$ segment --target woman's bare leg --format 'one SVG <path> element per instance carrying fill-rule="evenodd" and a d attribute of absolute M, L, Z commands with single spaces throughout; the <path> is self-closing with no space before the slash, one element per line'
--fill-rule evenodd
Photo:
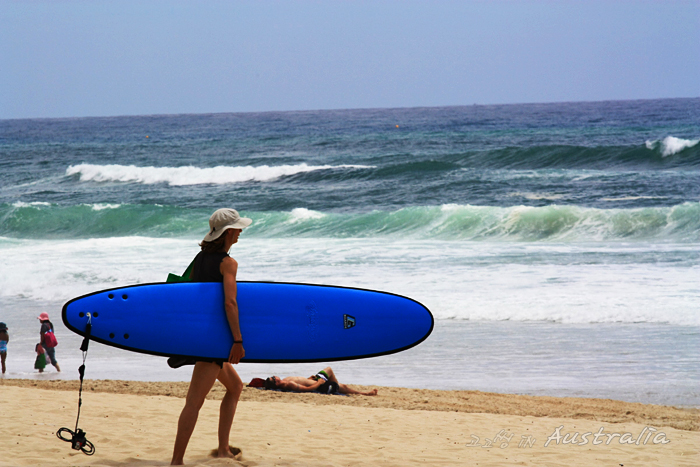
<path fill-rule="evenodd" d="M 233 457 L 233 453 L 229 451 L 229 441 L 232 424 L 237 406 L 243 387 L 242 380 L 232 365 L 225 362 L 218 376 L 219 381 L 225 386 L 227 390 L 221 403 L 219 421 L 217 457 Z"/>
<path fill-rule="evenodd" d="M 186 403 L 179 418 L 178 427 L 171 463 L 171 465 L 184 465 L 184 456 L 189 440 L 194 430 L 198 417 L 199 412 L 220 371 L 219 365 L 215 363 L 197 362 L 194 368 L 191 381 L 186 399 Z"/>

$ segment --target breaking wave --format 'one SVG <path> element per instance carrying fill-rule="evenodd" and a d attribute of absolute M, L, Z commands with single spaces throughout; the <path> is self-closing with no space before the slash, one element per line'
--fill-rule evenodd
<path fill-rule="evenodd" d="M 83 182 L 112 182 L 154 184 L 163 183 L 174 186 L 213 184 L 225 184 L 249 182 L 264 182 L 278 179 L 287 176 L 317 171 L 332 171 L 354 169 L 371 168 L 363 165 L 322 165 L 314 166 L 303 163 L 298 165 L 262 166 L 220 166 L 208 168 L 203 168 L 191 166 L 177 167 L 140 167 L 132 165 L 104 165 L 82 164 L 70 166 L 66 169 L 66 176 L 79 176 L 79 180 Z"/>
<path fill-rule="evenodd" d="M 687 202 L 676 206 L 617 209 L 605 209 L 558 205 L 535 207 L 521 205 L 505 207 L 464 205 L 420 206 L 388 211 L 375 211 L 356 213 L 321 212 L 303 208 L 273 212 L 241 212 L 254 220 L 254 224 L 246 231 L 247 235 L 262 237 L 368 238 L 375 237 L 418 238 L 464 241 L 550 241 L 573 242 L 604 241 L 653 241 L 700 242 L 700 202 Z M 45 203 L 16 203 L 0 205 L 0 236 L 15 238 L 96 238 L 128 236 L 163 237 L 199 237 L 207 223 L 210 211 L 158 205 L 100 204 L 67 206 Z"/>

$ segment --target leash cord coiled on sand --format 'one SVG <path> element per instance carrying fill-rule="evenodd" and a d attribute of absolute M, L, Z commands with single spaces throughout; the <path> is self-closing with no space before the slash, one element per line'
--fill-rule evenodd
<path fill-rule="evenodd" d="M 73 431 L 65 427 L 60 428 L 56 434 L 59 439 L 71 443 L 72 449 L 81 451 L 87 455 L 92 455 L 96 452 L 94 445 L 86 439 L 86 433 L 82 430 L 78 428 L 78 424 L 82 402 L 82 392 L 86 358 L 91 330 L 91 314 L 87 313 L 88 321 L 86 325 L 86 330 L 84 339 L 80 348 L 83 353 L 83 364 L 79 367 L 80 381 L 78 408 L 78 412 L 76 420 L 75 430 Z"/>

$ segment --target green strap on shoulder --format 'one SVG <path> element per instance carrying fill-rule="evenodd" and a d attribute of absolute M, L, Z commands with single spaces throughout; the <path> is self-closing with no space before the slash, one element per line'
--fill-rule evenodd
<path fill-rule="evenodd" d="M 167 283 L 176 282 L 187 282 L 191 280 L 191 276 L 194 264 L 194 260 L 193 260 L 182 275 L 182 277 L 172 273 L 169 273 L 166 281 Z"/>

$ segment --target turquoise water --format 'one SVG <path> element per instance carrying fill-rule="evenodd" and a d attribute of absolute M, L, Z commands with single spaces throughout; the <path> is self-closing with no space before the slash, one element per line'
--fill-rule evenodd
<path fill-rule="evenodd" d="M 0 121 L 0 319 L 10 326 L 10 377 L 35 377 L 32 366 L 38 312 L 48 311 L 58 326 L 59 356 L 65 369 L 80 365 L 79 342 L 59 322 L 60 307 L 70 298 L 107 287 L 164 280 L 168 272 L 181 272 L 195 254 L 213 209 L 230 205 L 255 220 L 231 252 L 240 264 L 239 279 L 320 283 L 384 290 L 412 297 L 427 305 L 438 320 L 433 337 L 416 348 L 395 356 L 335 364 L 353 383 L 599 397 L 699 406 L 700 363 L 700 99 L 673 100 L 497 106 Z M 186 380 L 189 375 L 168 369 L 161 360 L 93 345 L 89 359 L 96 378 Z M 295 372 L 298 367 L 241 365 L 243 375 Z M 78 378 L 66 370 L 60 377 Z"/>

